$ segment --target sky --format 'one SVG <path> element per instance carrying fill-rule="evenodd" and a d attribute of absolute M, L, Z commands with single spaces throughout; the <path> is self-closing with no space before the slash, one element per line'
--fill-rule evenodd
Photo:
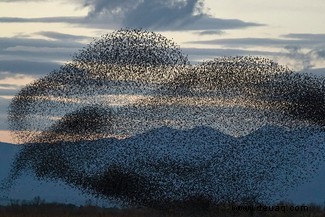
<path fill-rule="evenodd" d="M 323 23 L 325 19 L 325 0 L 275 0 L 271 1 L 259 0 L 125 0 L 73 0 L 69 1 L 57 0 L 0 0 L 0 141 L 13 142 L 8 132 L 7 111 L 11 98 L 18 92 L 20 88 L 36 79 L 41 77 L 58 68 L 63 64 L 69 61 L 76 52 L 94 39 L 121 28 L 141 28 L 157 32 L 175 41 L 188 56 L 193 64 L 219 56 L 234 56 L 241 55 L 264 56 L 287 66 L 295 71 L 313 73 L 317 75 L 325 75 L 325 27 Z"/>

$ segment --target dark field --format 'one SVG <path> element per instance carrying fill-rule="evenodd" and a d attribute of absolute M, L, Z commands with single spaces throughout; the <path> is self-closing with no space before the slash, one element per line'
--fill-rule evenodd
<path fill-rule="evenodd" d="M 273 205 L 273 210 L 268 210 L 272 207 L 259 205 L 254 206 L 254 211 L 250 210 L 249 206 L 234 206 L 230 204 L 213 204 L 205 203 L 201 201 L 192 203 L 182 203 L 166 207 L 161 207 L 161 209 L 135 208 L 125 208 L 121 209 L 115 208 L 104 208 L 91 205 L 81 206 L 77 206 L 69 204 L 47 203 L 41 200 L 34 200 L 33 202 L 13 203 L 7 206 L 0 206 L 0 217 L 52 217 L 133 217 L 167 217 L 190 216 L 205 216 L 210 217 L 214 216 L 219 217 L 271 217 L 325 217 L 325 207 L 313 204 L 303 205 L 296 205 L 288 203 L 282 203 Z M 293 208 L 297 210 L 289 210 Z"/>

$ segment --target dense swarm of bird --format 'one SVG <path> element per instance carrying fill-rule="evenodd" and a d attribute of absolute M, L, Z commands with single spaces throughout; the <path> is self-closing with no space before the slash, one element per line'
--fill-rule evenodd
<path fill-rule="evenodd" d="M 205 198 L 214 202 L 242 202 L 250 200 L 268 200 L 276 194 L 300 183 L 312 175 L 320 161 L 324 160 L 325 128 L 325 84 L 324 79 L 294 72 L 270 60 L 259 57 L 220 57 L 192 66 L 178 46 L 159 34 L 141 30 L 123 29 L 96 40 L 76 54 L 72 61 L 22 89 L 12 100 L 9 111 L 9 120 L 11 128 L 19 142 L 25 145 L 17 157 L 8 182 L 12 181 L 24 170 L 32 170 L 40 178 L 61 180 L 100 197 L 111 198 L 130 204 L 155 207 L 196 197 Z"/>

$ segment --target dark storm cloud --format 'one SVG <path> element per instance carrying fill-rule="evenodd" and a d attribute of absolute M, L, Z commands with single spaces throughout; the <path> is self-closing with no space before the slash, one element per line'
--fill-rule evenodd
<path fill-rule="evenodd" d="M 236 19 L 221 19 L 213 17 L 205 13 L 203 9 L 203 1 L 197 0 L 170 0 L 166 1 L 162 0 L 123 0 L 119 1 L 115 0 L 85 0 L 82 2 L 77 2 L 85 7 L 89 7 L 90 11 L 86 17 L 53 17 L 31 18 L 5 17 L 0 17 L 0 22 L 38 22 L 53 23 L 60 22 L 81 25 L 85 25 L 98 28 L 118 27 L 147 28 L 161 30 L 211 30 L 234 29 L 256 26 L 260 26 L 261 24 L 250 22 L 246 22 Z"/>

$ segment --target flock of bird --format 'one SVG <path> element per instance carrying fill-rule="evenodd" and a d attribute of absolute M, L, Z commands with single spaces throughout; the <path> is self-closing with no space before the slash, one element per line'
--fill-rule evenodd
<path fill-rule="evenodd" d="M 38 178 L 61 180 L 85 191 L 106 198 L 111 198 L 132 205 L 157 206 L 198 197 L 203 197 L 214 202 L 241 202 L 249 200 L 268 200 L 275 195 L 310 178 L 325 155 L 325 79 L 295 72 L 268 59 L 259 57 L 219 57 L 193 66 L 177 45 L 160 34 L 136 29 L 122 29 L 94 41 L 75 55 L 71 61 L 60 68 L 24 87 L 12 100 L 8 115 L 11 129 L 18 142 L 24 145 L 13 166 L 8 183 L 12 182 L 25 170 L 32 170 Z"/>

